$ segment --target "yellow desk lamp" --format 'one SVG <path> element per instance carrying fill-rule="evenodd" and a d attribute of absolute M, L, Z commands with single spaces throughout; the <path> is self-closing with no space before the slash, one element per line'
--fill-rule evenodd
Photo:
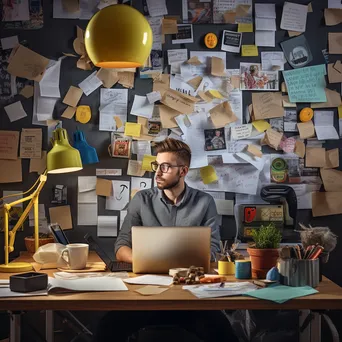
<path fill-rule="evenodd" d="M 83 168 L 79 151 L 70 146 L 66 130 L 58 127 L 53 133 L 53 146 L 47 155 L 47 168 L 31 188 L 22 194 L 32 193 L 28 195 L 28 196 L 8 204 L 4 203 L 4 245 L 5 263 L 0 266 L 0 272 L 14 273 L 17 272 L 24 272 L 32 270 L 32 267 L 30 263 L 22 262 L 13 262 L 9 263 L 9 253 L 14 252 L 14 243 L 17 230 L 20 228 L 28 216 L 31 209 L 34 208 L 34 228 L 35 250 L 37 250 L 39 246 L 39 221 L 38 206 L 39 202 L 38 197 L 47 179 L 47 173 L 65 173 L 78 171 Z M 9 229 L 9 212 L 13 206 L 28 201 L 30 201 L 14 227 L 10 232 Z"/>
<path fill-rule="evenodd" d="M 104 8 L 95 14 L 88 23 L 85 33 L 85 46 L 89 57 L 95 66 L 103 68 L 134 68 L 143 66 L 150 54 L 153 40 L 153 34 L 149 23 L 141 13 L 132 7 L 127 5 L 112 5 Z"/>

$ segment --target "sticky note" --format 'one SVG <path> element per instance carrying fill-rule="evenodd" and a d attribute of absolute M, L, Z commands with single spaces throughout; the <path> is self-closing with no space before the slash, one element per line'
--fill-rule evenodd
<path fill-rule="evenodd" d="M 258 56 L 258 47 L 255 45 L 242 45 L 241 49 L 241 54 L 243 57 Z"/>
<path fill-rule="evenodd" d="M 141 124 L 140 123 L 136 123 L 126 122 L 125 127 L 124 135 L 125 134 L 127 136 L 140 137 L 141 128 Z"/>
<path fill-rule="evenodd" d="M 156 160 L 156 156 L 148 155 L 144 155 L 142 162 L 142 170 L 149 171 L 151 172 L 152 171 L 151 164 L 153 162 Z"/>
<path fill-rule="evenodd" d="M 339 119 L 342 119 L 342 105 L 340 106 L 338 106 L 338 111 Z"/>
<path fill-rule="evenodd" d="M 263 120 L 259 120 L 252 122 L 253 126 L 259 131 L 257 132 L 263 132 L 267 130 L 267 129 L 271 127 L 271 126 L 267 121 Z"/>
<path fill-rule="evenodd" d="M 209 93 L 214 97 L 219 99 L 223 99 L 224 98 L 219 91 L 215 90 L 209 90 Z"/>
<path fill-rule="evenodd" d="M 253 23 L 239 23 L 238 26 L 238 32 L 253 32 Z"/>
<path fill-rule="evenodd" d="M 200 168 L 200 173 L 202 180 L 204 184 L 209 184 L 214 182 L 218 180 L 218 179 L 215 168 L 211 165 L 210 165 Z"/>

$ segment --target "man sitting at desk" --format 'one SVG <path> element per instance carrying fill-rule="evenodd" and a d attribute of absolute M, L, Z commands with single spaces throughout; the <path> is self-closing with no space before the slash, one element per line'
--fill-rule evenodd
<path fill-rule="evenodd" d="M 191 159 L 191 152 L 189 146 L 180 141 L 169 138 L 156 144 L 157 158 L 152 167 L 156 174 L 157 187 L 138 192 L 129 204 L 128 211 L 115 245 L 115 252 L 117 260 L 132 263 L 132 245 L 131 226 L 210 226 L 212 230 L 211 237 L 211 254 L 213 259 L 219 248 L 220 235 L 215 202 L 210 195 L 187 186 L 184 180 L 189 168 Z M 96 341 L 109 341 L 122 342 L 127 341 L 127 337 L 138 332 L 141 328 L 158 325 L 175 325 L 183 329 L 188 335 L 178 337 L 183 341 L 185 336 L 188 342 L 199 341 L 218 341 L 233 342 L 237 340 L 230 327 L 229 321 L 221 311 L 123 311 L 119 312 L 111 312 L 103 318 L 97 330 Z"/>
<path fill-rule="evenodd" d="M 156 150 L 157 154 L 156 161 L 152 163 L 152 168 L 156 173 L 156 180 L 157 187 L 140 191 L 133 198 L 128 207 L 128 211 L 115 244 L 115 252 L 117 260 L 132 263 L 132 243 L 131 226 L 210 226 L 212 230 L 211 237 L 211 257 L 213 261 L 215 257 L 215 253 L 219 251 L 220 234 L 217 219 L 218 220 L 215 202 L 209 194 L 189 187 L 184 181 L 189 169 L 191 158 L 191 152 L 189 146 L 183 142 L 169 138 L 156 144 Z"/>

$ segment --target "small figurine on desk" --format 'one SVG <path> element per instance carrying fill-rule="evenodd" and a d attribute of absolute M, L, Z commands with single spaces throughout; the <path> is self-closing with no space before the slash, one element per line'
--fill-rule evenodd
<path fill-rule="evenodd" d="M 199 284 L 201 279 L 205 277 L 204 274 L 204 268 L 202 267 L 191 266 L 187 271 L 185 276 L 184 277 L 184 272 L 182 273 L 181 271 L 176 273 L 173 277 L 173 283 L 174 285 L 184 283 L 188 285 L 193 284 Z"/>

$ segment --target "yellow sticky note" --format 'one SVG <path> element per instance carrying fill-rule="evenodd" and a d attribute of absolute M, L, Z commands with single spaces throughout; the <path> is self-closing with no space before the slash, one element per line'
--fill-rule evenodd
<path fill-rule="evenodd" d="M 270 128 L 271 128 L 271 126 L 267 121 L 263 120 L 258 120 L 253 122 L 252 121 L 253 126 L 259 131 L 257 132 L 263 132 Z"/>
<path fill-rule="evenodd" d="M 342 105 L 338 106 L 338 111 L 339 119 L 342 119 Z"/>
<path fill-rule="evenodd" d="M 238 26 L 238 32 L 253 32 L 253 23 L 239 23 Z"/>
<path fill-rule="evenodd" d="M 156 156 L 148 155 L 144 155 L 142 162 L 142 170 L 149 171 L 151 172 L 152 171 L 151 164 L 153 162 L 156 160 Z"/>
<path fill-rule="evenodd" d="M 215 90 L 209 90 L 209 93 L 214 97 L 219 99 L 223 99 L 224 98 L 219 91 Z"/>
<path fill-rule="evenodd" d="M 136 123 L 126 122 L 125 127 L 124 135 L 125 134 L 127 136 L 140 137 L 141 128 L 141 124 L 140 123 Z"/>
<path fill-rule="evenodd" d="M 256 56 L 258 56 L 258 47 L 255 45 L 242 45 L 241 55 L 245 57 Z"/>
<path fill-rule="evenodd" d="M 200 173 L 202 180 L 204 184 L 209 184 L 214 182 L 218 180 L 218 179 L 215 168 L 211 165 L 210 165 L 200 168 Z"/>

